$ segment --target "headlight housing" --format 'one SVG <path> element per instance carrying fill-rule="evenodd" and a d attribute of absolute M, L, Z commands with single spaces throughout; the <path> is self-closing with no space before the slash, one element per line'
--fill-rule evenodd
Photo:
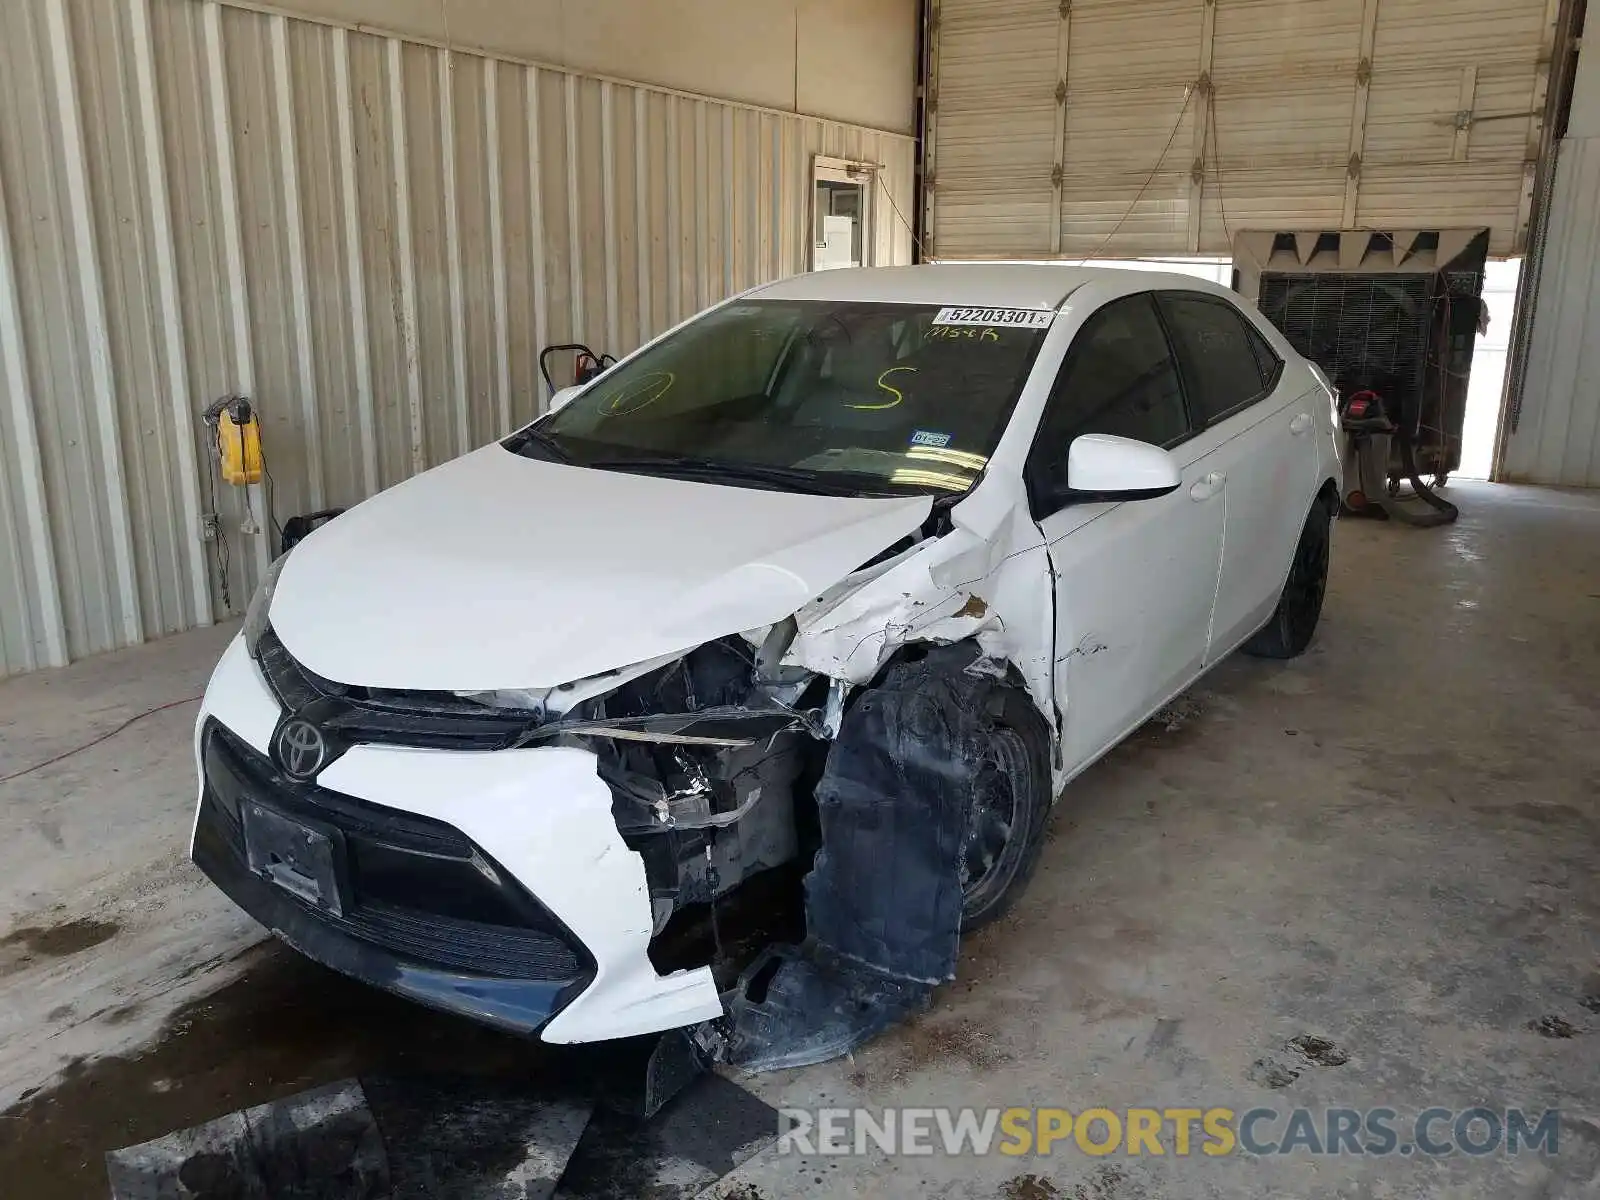
<path fill-rule="evenodd" d="M 271 563 L 250 601 L 246 613 L 242 631 L 248 652 L 253 658 L 258 656 L 258 646 L 268 627 L 270 606 L 279 576 L 288 556 L 286 552 Z"/>

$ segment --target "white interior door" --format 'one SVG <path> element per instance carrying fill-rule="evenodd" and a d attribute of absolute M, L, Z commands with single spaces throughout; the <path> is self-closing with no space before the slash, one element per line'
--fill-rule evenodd
<path fill-rule="evenodd" d="M 871 210 L 876 179 L 874 165 L 818 156 L 814 160 L 811 223 L 811 270 L 824 270 L 873 265 Z"/>

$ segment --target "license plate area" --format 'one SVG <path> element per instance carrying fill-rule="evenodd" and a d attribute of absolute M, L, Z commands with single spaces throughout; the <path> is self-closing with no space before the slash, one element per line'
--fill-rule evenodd
<path fill-rule="evenodd" d="M 261 805 L 246 801 L 242 807 L 244 836 L 248 865 L 251 871 L 289 892 L 306 903 L 335 916 L 343 915 L 335 863 L 335 844 L 334 835 L 283 815 Z"/>

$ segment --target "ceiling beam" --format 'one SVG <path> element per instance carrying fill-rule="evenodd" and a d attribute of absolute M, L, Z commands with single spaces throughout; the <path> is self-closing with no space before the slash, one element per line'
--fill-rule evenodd
<path fill-rule="evenodd" d="M 1060 0 L 1057 40 L 1056 71 L 1058 80 L 1055 93 L 1054 160 L 1051 177 L 1052 193 L 1050 248 L 1053 255 L 1062 253 L 1063 231 L 1063 194 L 1070 43 L 1071 13 L 1071 0 Z"/>
<path fill-rule="evenodd" d="M 1455 128 L 1452 149 L 1452 161 L 1466 161 L 1468 154 L 1473 120 L 1478 69 L 1476 65 L 1462 66 L 1454 124 Z"/>
<path fill-rule="evenodd" d="M 937 253 L 936 166 L 939 90 L 940 33 L 942 21 L 940 0 L 929 0 L 925 10 L 922 94 L 923 123 L 922 160 L 920 164 L 923 211 L 921 259 L 931 258 Z"/>
<path fill-rule="evenodd" d="M 1347 170 L 1341 224 L 1346 229 L 1356 224 L 1370 87 L 1373 67 L 1372 62 L 1379 5 L 1380 0 L 1364 0 L 1358 58 L 1348 140 Z"/>
<path fill-rule="evenodd" d="M 1192 144 L 1188 214 L 1188 248 L 1191 253 L 1199 253 L 1202 232 L 1206 145 L 1213 99 L 1212 69 L 1216 10 L 1216 0 L 1204 0 L 1196 88 L 1196 103 L 1192 111 Z"/>

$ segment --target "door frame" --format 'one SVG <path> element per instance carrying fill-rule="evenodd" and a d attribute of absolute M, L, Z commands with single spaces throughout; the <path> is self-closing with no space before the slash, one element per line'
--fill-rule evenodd
<path fill-rule="evenodd" d="M 808 224 L 805 243 L 807 247 L 806 270 L 817 270 L 816 254 L 818 247 L 816 236 L 820 216 L 817 203 L 818 185 L 822 183 L 838 183 L 860 186 L 862 198 L 860 222 L 861 267 L 876 266 L 875 207 L 876 182 L 880 164 L 817 154 L 813 157 L 810 199 L 807 206 Z"/>

